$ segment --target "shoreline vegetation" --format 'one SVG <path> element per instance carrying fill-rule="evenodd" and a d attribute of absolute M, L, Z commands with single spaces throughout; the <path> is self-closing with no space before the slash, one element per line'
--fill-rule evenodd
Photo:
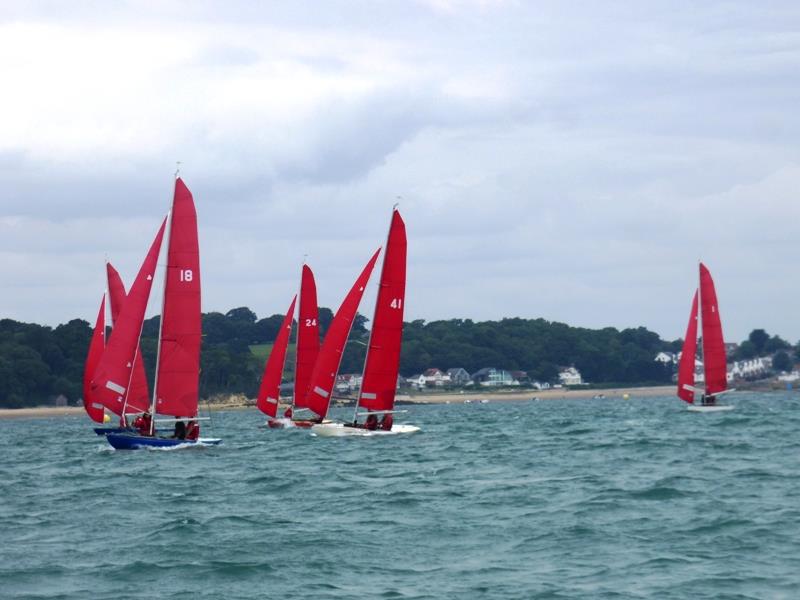
<path fill-rule="evenodd" d="M 456 391 L 412 394 L 397 394 L 397 405 L 455 404 L 485 400 L 492 402 L 517 401 L 568 399 L 585 400 L 601 396 L 605 399 L 622 399 L 626 393 L 631 398 L 666 396 L 674 395 L 675 385 L 662 386 L 634 387 L 621 387 L 606 389 L 552 389 L 539 391 L 534 389 L 516 390 L 472 390 L 461 392 Z M 40 406 L 34 407 L 7 409 L 0 409 L 0 419 L 66 416 L 83 415 L 85 410 L 80 406 Z M 255 408 L 255 400 L 236 393 L 236 395 L 216 395 L 207 402 L 201 401 L 201 411 L 206 410 L 218 411 Z M 335 406 L 352 406 L 352 401 L 339 400 L 334 402 Z M 281 410 L 286 407 L 282 405 Z"/>

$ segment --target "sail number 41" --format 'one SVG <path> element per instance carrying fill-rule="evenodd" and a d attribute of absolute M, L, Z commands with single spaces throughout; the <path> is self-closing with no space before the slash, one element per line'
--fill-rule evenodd
<path fill-rule="evenodd" d="M 390 304 L 391 309 L 392 308 L 398 309 L 402 308 L 402 304 L 403 300 L 402 298 L 393 298 Z"/>

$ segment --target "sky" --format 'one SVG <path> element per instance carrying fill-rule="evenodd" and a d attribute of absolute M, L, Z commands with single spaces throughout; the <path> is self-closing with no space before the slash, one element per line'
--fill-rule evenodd
<path fill-rule="evenodd" d="M 714 274 L 726 339 L 738 342 L 757 326 L 794 342 L 800 339 L 798 253 L 800 222 L 800 4 L 793 1 L 622 2 L 446 0 L 286 2 L 149 0 L 107 3 L 10 0 L 0 6 L 0 317 L 53 325 L 78 317 L 93 321 L 104 287 L 104 260 L 109 258 L 129 285 L 171 201 L 176 163 L 196 200 L 200 230 L 204 312 L 248 306 L 261 317 L 285 311 L 297 287 L 304 258 L 316 273 L 320 305 L 336 308 L 373 251 L 385 242 L 392 206 L 398 202 L 410 239 L 405 320 L 543 318 L 584 327 L 646 327 L 669 339 L 683 337 L 701 259 Z M 371 317 L 374 279 L 360 311 Z"/>

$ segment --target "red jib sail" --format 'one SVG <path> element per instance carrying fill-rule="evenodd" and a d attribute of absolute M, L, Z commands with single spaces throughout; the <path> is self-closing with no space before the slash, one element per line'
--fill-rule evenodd
<path fill-rule="evenodd" d="M 397 385 L 402 339 L 406 275 L 406 264 L 407 244 L 405 226 L 399 212 L 395 209 L 393 213 L 385 252 L 376 302 L 372 329 L 367 353 L 358 405 L 372 411 L 387 411 L 393 409 Z"/>
<path fill-rule="evenodd" d="M 141 332 L 143 320 L 152 285 L 153 278 L 166 224 L 165 220 L 152 244 L 117 318 L 105 351 L 97 367 L 90 386 L 89 401 L 100 403 L 117 414 L 121 413 L 126 391 L 130 384 L 134 357 Z"/>
<path fill-rule="evenodd" d="M 92 420 L 99 423 L 103 423 L 104 419 L 104 410 L 102 404 L 96 404 L 91 401 L 91 392 L 90 385 L 93 374 L 103 354 L 105 347 L 105 295 L 104 295 L 100 306 L 89 347 L 85 363 L 83 379 L 83 401 L 84 407 L 87 413 Z"/>
<path fill-rule="evenodd" d="M 280 385 L 285 362 L 286 353 L 291 332 L 296 300 L 295 295 L 285 316 L 266 363 L 257 398 L 257 408 L 270 417 L 275 418 L 277 413 Z"/>
<path fill-rule="evenodd" d="M 695 367 L 697 345 L 697 333 L 698 325 L 697 321 L 698 313 L 698 293 L 695 292 L 681 355 L 678 372 L 678 389 L 677 394 L 679 398 L 689 403 L 694 403 Z"/>
<path fill-rule="evenodd" d="M 305 400 L 305 406 L 315 413 L 319 418 L 324 419 L 327 413 L 336 377 L 350 330 L 366 286 L 379 254 L 379 248 L 369 261 L 338 309 L 328 329 L 312 374 Z"/>
<path fill-rule="evenodd" d="M 177 177 L 171 214 L 163 304 L 160 328 L 160 341 L 156 379 L 156 413 L 174 416 L 192 417 L 197 415 L 199 384 L 199 366 L 201 339 L 201 297 L 199 251 L 196 210 L 191 193 L 181 179 Z"/>
<path fill-rule="evenodd" d="M 319 329 L 319 319 L 315 280 L 313 273 L 307 265 L 303 265 L 302 269 L 296 350 L 295 378 L 294 391 L 294 408 L 305 408 L 305 401 L 310 379 L 320 350 Z"/>
<path fill-rule="evenodd" d="M 703 359 L 705 375 L 705 388 L 706 394 L 716 394 L 727 389 L 726 368 L 726 356 L 722 329 L 716 293 L 712 277 L 706 266 L 700 263 L 699 267 L 700 275 L 700 300 L 701 308 Z"/>
<path fill-rule="evenodd" d="M 137 344 L 131 380 L 123 402 L 125 413 L 136 413 L 146 411 L 149 407 L 149 392 L 144 365 L 139 344 Z M 106 265 L 112 323 L 112 328 L 118 317 L 127 297 L 123 282 L 118 272 L 108 261 Z"/>

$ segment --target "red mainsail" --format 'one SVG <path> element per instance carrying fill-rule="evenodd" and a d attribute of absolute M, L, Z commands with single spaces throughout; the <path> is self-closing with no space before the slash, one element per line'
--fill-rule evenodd
<path fill-rule="evenodd" d="M 722 328 L 714 282 L 708 269 L 701 262 L 699 266 L 700 276 L 700 299 L 702 323 L 702 336 L 703 358 L 705 377 L 705 386 L 706 394 L 717 394 L 727 389 L 726 368 L 726 356 Z"/>
<path fill-rule="evenodd" d="M 257 408 L 272 418 L 276 418 L 279 399 L 279 393 L 281 380 L 284 367 L 286 354 L 292 326 L 296 300 L 295 295 L 285 316 L 266 363 L 257 398 Z"/>
<path fill-rule="evenodd" d="M 137 343 L 131 380 L 123 402 L 125 413 L 136 413 L 146 411 L 149 407 L 149 392 L 140 345 Z M 108 261 L 106 265 L 112 323 L 112 328 L 118 317 L 127 297 L 123 282 L 118 272 Z"/>
<path fill-rule="evenodd" d="M 199 384 L 199 366 L 201 339 L 201 297 L 199 251 L 196 210 L 191 193 L 182 180 L 177 177 L 171 214 L 163 304 L 160 328 L 160 340 L 156 378 L 156 413 L 174 416 L 192 417 L 197 415 Z"/>
<path fill-rule="evenodd" d="M 392 216 L 376 302 L 372 328 L 367 353 L 358 405 L 372 411 L 393 410 L 397 385 L 402 339 L 406 276 L 407 241 L 404 222 L 396 208 Z"/>
<path fill-rule="evenodd" d="M 100 306 L 89 347 L 85 363 L 83 378 L 83 405 L 89 417 L 94 421 L 102 424 L 104 420 L 104 410 L 102 404 L 96 404 L 91 401 L 91 390 L 90 385 L 93 374 L 103 354 L 105 347 L 105 296 L 104 294 Z"/>
<path fill-rule="evenodd" d="M 296 351 L 295 378 L 294 389 L 294 408 L 306 408 L 305 401 L 310 379 L 320 350 L 319 327 L 319 315 L 314 274 L 306 264 L 302 268 Z"/>
<path fill-rule="evenodd" d="M 696 290 L 693 298 L 691 310 L 679 364 L 678 375 L 678 387 L 677 394 L 679 398 L 689 403 L 694 403 L 695 367 L 697 344 L 697 333 L 698 325 L 697 321 L 698 313 L 698 294 Z"/>
<path fill-rule="evenodd" d="M 90 386 L 89 400 L 103 405 L 117 414 L 121 414 L 125 394 L 130 384 L 134 358 L 149 297 L 166 223 L 166 219 L 162 224 L 149 250 L 116 321 L 105 351 L 94 373 Z"/>
<path fill-rule="evenodd" d="M 311 377 L 305 401 L 305 406 L 315 413 L 319 418 L 324 419 L 327 413 L 336 377 L 350 330 L 366 286 L 381 249 L 378 249 L 369 261 L 350 290 L 337 311 L 328 329 Z"/>

